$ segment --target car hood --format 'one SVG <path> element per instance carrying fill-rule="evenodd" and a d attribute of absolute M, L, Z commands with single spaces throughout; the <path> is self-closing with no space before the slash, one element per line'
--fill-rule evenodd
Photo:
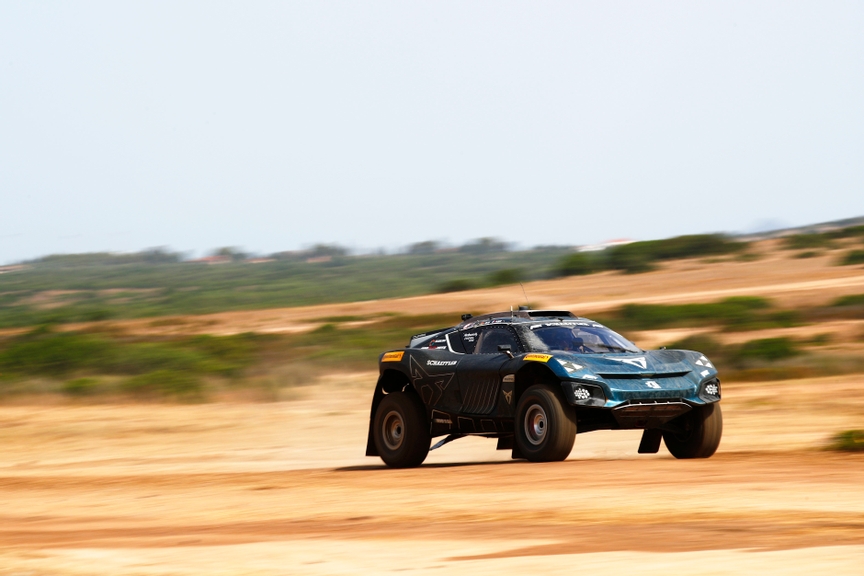
<path fill-rule="evenodd" d="M 681 375 L 703 368 L 713 369 L 713 365 L 701 353 L 681 350 L 655 350 L 637 353 L 575 354 L 556 352 L 553 356 L 563 368 L 570 373 L 583 371 L 602 377 L 617 377 Z"/>
<path fill-rule="evenodd" d="M 717 374 L 711 362 L 702 353 L 680 350 L 656 350 L 637 353 L 615 354 L 588 354 L 554 353 L 553 357 L 561 369 L 560 374 L 568 379 L 602 383 L 608 390 L 611 400 L 666 398 L 670 394 L 688 396 L 696 393 L 699 383 Z"/>

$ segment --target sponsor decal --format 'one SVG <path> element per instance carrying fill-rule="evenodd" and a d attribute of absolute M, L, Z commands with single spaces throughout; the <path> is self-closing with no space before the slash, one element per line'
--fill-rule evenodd
<path fill-rule="evenodd" d="M 506 401 L 509 405 L 511 403 L 513 391 L 509 391 L 502 391 Z"/>
<path fill-rule="evenodd" d="M 469 342 L 474 342 L 475 340 L 478 335 L 477 331 L 472 333 L 463 333 L 462 336 L 464 341 Z"/>
<path fill-rule="evenodd" d="M 420 394 L 424 402 L 428 405 L 437 405 L 446 389 L 454 377 L 455 372 L 445 373 L 435 373 L 431 374 L 426 372 L 414 356 L 409 356 L 410 360 L 409 365 L 413 386 Z"/>
<path fill-rule="evenodd" d="M 660 389 L 661 387 L 657 382 L 653 381 L 647 381 L 646 384 L 649 387 L 655 389 Z"/>
<path fill-rule="evenodd" d="M 504 376 L 502 382 L 505 383 L 511 383 L 515 382 L 515 374 L 509 374 Z"/>
<path fill-rule="evenodd" d="M 388 352 L 384 354 L 381 361 L 384 362 L 397 362 L 401 361 L 404 355 L 404 351 L 394 351 L 392 352 Z"/>
<path fill-rule="evenodd" d="M 429 366 L 452 366 L 456 365 L 458 361 L 455 360 L 449 361 L 427 360 L 426 365 Z"/>
<path fill-rule="evenodd" d="M 594 375 L 589 374 L 585 374 L 580 376 L 576 376 L 576 378 L 592 380 L 598 380 L 598 377 Z"/>
<path fill-rule="evenodd" d="M 523 359 L 527 361 L 548 362 L 553 356 L 549 354 L 530 353 L 526 355 Z"/>
<path fill-rule="evenodd" d="M 647 363 L 645 357 L 641 357 L 637 358 L 609 358 L 609 359 L 639 367 L 643 369 L 647 369 Z"/>
<path fill-rule="evenodd" d="M 558 360 L 562 367 L 569 373 L 574 372 L 583 368 L 583 366 L 569 361 Z"/>

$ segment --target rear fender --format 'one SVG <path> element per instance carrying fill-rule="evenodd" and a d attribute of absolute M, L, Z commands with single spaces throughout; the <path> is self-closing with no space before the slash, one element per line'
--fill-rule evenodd
<path fill-rule="evenodd" d="M 366 456 L 379 456 L 379 455 L 374 443 L 372 428 L 374 421 L 376 412 L 384 396 L 388 393 L 400 391 L 411 387 L 410 381 L 407 375 L 398 370 L 389 369 L 382 372 L 379 378 L 374 391 L 370 413 L 370 417 L 367 438 Z"/>

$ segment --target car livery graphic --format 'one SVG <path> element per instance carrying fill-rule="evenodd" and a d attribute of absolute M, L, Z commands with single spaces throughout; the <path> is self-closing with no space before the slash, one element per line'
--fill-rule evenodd
<path fill-rule="evenodd" d="M 707 458 L 714 454 L 722 437 L 721 390 L 715 367 L 702 353 L 683 350 L 642 350 L 607 327 L 566 311 L 522 309 L 473 317 L 466 314 L 456 326 L 414 335 L 404 349 L 384 352 L 379 359 L 380 374 L 372 400 L 366 456 L 378 456 L 390 467 L 413 467 L 422 464 L 430 450 L 470 434 L 497 439 L 498 450 L 512 450 L 512 457 L 536 461 L 558 461 L 567 458 L 578 434 L 596 430 L 643 429 L 639 453 L 657 453 L 662 439 L 675 458 Z M 443 436 L 442 440 L 430 448 L 432 438 Z"/>

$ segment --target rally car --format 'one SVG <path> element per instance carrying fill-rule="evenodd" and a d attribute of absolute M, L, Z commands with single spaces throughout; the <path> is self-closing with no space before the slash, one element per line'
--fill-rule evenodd
<path fill-rule="evenodd" d="M 466 313 L 458 325 L 413 336 L 406 348 L 384 352 L 379 358 L 380 374 L 372 400 L 366 455 L 379 457 L 390 467 L 419 467 L 431 450 L 469 434 L 497 439 L 497 449 L 511 451 L 512 457 L 536 461 L 564 461 L 572 449 L 576 434 L 603 429 L 643 429 L 639 453 L 657 453 L 662 440 L 675 458 L 707 458 L 715 453 L 722 435 L 721 390 L 716 368 L 702 353 L 683 350 L 642 350 L 620 335 L 599 323 L 564 311 L 520 309 L 474 317 Z M 430 448 L 432 437 L 446 437 Z"/>

